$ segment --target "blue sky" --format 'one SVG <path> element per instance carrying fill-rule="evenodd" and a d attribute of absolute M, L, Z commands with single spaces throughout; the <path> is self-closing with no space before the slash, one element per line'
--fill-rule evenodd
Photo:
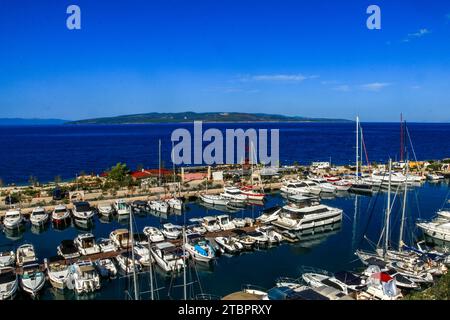
<path fill-rule="evenodd" d="M 344 1 L 328 0 L 305 1 L 199 0 L 163 0 L 159 1 L 137 0 L 118 1 L 90 0 L 0 0 L 0 117 L 28 117 L 77 119 L 135 113 L 194 111 L 238 111 L 275 113 L 316 117 L 353 118 L 358 113 L 364 121 L 397 121 L 402 111 L 408 121 L 450 121 L 450 2 L 438 0 L 385 1 L 371 0 Z M 81 7 L 82 29 L 73 31 L 66 29 L 66 9 L 72 3 Z M 382 15 L 382 30 L 366 29 L 366 8 L 372 4 L 380 5 Z"/>

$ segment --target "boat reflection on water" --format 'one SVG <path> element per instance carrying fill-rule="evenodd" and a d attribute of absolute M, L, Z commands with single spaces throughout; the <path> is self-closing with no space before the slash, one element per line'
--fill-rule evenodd
<path fill-rule="evenodd" d="M 23 236 L 25 232 L 25 228 L 26 227 L 22 226 L 17 229 L 12 229 L 4 228 L 3 230 L 6 238 L 10 240 L 15 241 L 22 239 Z"/>
<path fill-rule="evenodd" d="M 113 220 L 113 218 L 110 214 L 109 216 L 99 215 L 98 218 L 99 222 L 103 224 L 108 224 L 112 222 Z"/>
<path fill-rule="evenodd" d="M 30 231 L 34 234 L 38 235 L 43 233 L 48 230 L 49 226 L 49 223 L 47 223 L 43 225 L 31 225 Z"/>
<path fill-rule="evenodd" d="M 94 230 L 94 224 L 92 220 L 86 223 L 81 223 L 75 221 L 75 219 L 73 225 L 77 230 L 82 231 L 90 231 L 90 232 Z"/>
<path fill-rule="evenodd" d="M 55 223 L 52 223 L 52 228 L 54 231 L 61 232 L 67 229 L 72 226 L 71 222 L 66 222 L 68 223 L 63 223 L 59 224 Z"/>
<path fill-rule="evenodd" d="M 320 244 L 325 241 L 328 237 L 336 234 L 340 232 L 342 227 L 342 221 L 337 223 L 328 225 L 315 228 L 308 229 L 297 232 L 296 233 L 298 241 L 293 244 L 292 248 L 294 252 L 299 253 L 304 253 L 306 249 L 310 249 Z"/>

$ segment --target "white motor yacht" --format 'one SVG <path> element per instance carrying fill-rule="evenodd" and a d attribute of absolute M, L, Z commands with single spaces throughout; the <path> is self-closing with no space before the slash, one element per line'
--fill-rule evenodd
<path fill-rule="evenodd" d="M 230 254 L 234 254 L 238 253 L 244 249 L 244 245 L 240 242 L 238 238 L 233 237 L 229 236 L 230 237 L 218 237 L 214 238 L 215 241 L 223 251 Z"/>
<path fill-rule="evenodd" d="M 114 202 L 114 209 L 119 216 L 129 215 L 130 213 L 130 207 L 125 200 L 121 199 L 119 199 Z"/>
<path fill-rule="evenodd" d="M 62 264 L 56 261 L 51 262 L 46 259 L 44 265 L 45 263 L 48 278 L 51 284 L 55 289 L 59 289 L 61 290 L 65 289 L 69 280 L 69 266 L 65 264 Z"/>
<path fill-rule="evenodd" d="M 113 240 L 106 238 L 100 238 L 99 240 L 98 238 L 97 244 L 99 245 L 101 253 L 102 252 L 113 252 L 117 250 L 117 247 Z"/>
<path fill-rule="evenodd" d="M 205 217 L 203 217 L 203 221 L 202 225 L 205 227 L 208 232 L 217 232 L 221 230 L 216 217 L 208 216 Z"/>
<path fill-rule="evenodd" d="M 71 265 L 69 268 L 70 275 L 69 286 L 74 289 L 76 293 L 80 294 L 85 293 L 90 293 L 100 289 L 101 285 L 100 281 L 100 277 L 95 268 L 93 262 L 89 261 L 80 261 Z"/>
<path fill-rule="evenodd" d="M 67 223 L 70 219 L 70 212 L 68 208 L 66 206 L 62 205 L 57 205 L 54 209 L 52 213 L 52 221 L 55 225 L 59 225 Z"/>
<path fill-rule="evenodd" d="M 109 237 L 114 243 L 117 247 L 117 248 L 121 248 L 125 249 L 131 247 L 132 241 L 130 238 L 128 229 L 117 229 L 111 232 Z"/>
<path fill-rule="evenodd" d="M 281 207 L 280 206 L 277 206 L 269 208 L 263 210 L 262 214 L 258 217 L 257 216 L 256 220 L 264 224 L 270 223 L 278 219 L 278 216 L 281 211 Z"/>
<path fill-rule="evenodd" d="M 430 237 L 440 240 L 445 241 L 450 241 L 450 220 L 448 219 L 436 219 L 436 220 L 429 222 L 418 222 L 417 225 L 424 233 Z"/>
<path fill-rule="evenodd" d="M 15 272 L 14 268 L 10 267 L 6 267 L 8 268 L 0 268 L 0 301 L 3 300 L 12 300 L 15 296 L 17 292 L 19 284 L 19 280 L 18 276 Z"/>
<path fill-rule="evenodd" d="M 104 259 L 100 259 L 95 261 L 94 264 L 99 274 L 102 278 L 115 278 L 117 275 L 117 268 L 112 259 L 106 258 Z"/>
<path fill-rule="evenodd" d="M 67 259 L 71 259 L 79 257 L 80 255 L 78 248 L 75 245 L 73 240 L 62 240 L 60 244 L 57 248 L 57 254 L 67 260 Z"/>
<path fill-rule="evenodd" d="M 167 200 L 167 205 L 168 203 L 169 208 L 174 209 L 172 210 L 182 211 L 183 207 L 183 203 L 181 199 L 175 198 L 171 198 Z"/>
<path fill-rule="evenodd" d="M 247 200 L 247 196 L 242 194 L 240 189 L 239 189 L 235 187 L 224 187 L 224 192 L 219 195 L 223 197 L 224 198 L 234 200 L 241 201 L 243 202 Z"/>
<path fill-rule="evenodd" d="M 94 235 L 91 233 L 83 233 L 85 234 L 80 234 L 74 239 L 74 243 L 75 245 L 78 249 L 81 255 L 86 256 L 84 255 L 89 255 L 96 254 L 101 252 L 99 245 L 96 243 Z"/>
<path fill-rule="evenodd" d="M 171 243 L 167 242 L 162 242 L 151 245 L 151 253 L 154 259 L 158 265 L 161 269 L 167 272 L 176 272 L 181 270 L 184 266 L 184 259 L 182 250 Z"/>
<path fill-rule="evenodd" d="M 268 243 L 271 244 L 277 244 L 281 243 L 283 239 L 282 235 L 278 232 L 276 230 L 273 226 L 269 226 L 265 225 L 267 226 L 261 226 L 257 228 L 256 227 L 256 231 L 260 232 L 266 235 L 268 240 Z"/>
<path fill-rule="evenodd" d="M 37 261 L 37 259 L 34 247 L 32 244 L 24 244 L 19 247 L 16 252 L 16 262 L 18 266 L 22 266 L 26 263 L 35 262 Z"/>
<path fill-rule="evenodd" d="M 12 251 L 6 251 L 0 252 L 0 268 L 4 268 L 7 267 L 14 266 L 15 262 L 16 256 L 15 252 L 11 250 Z"/>
<path fill-rule="evenodd" d="M 99 203 L 97 207 L 98 213 L 102 216 L 106 217 L 110 217 L 113 214 L 114 210 L 113 206 L 109 203 Z"/>
<path fill-rule="evenodd" d="M 215 250 L 211 244 L 209 240 L 206 239 L 201 235 L 197 233 L 186 234 L 186 241 L 184 244 L 185 249 L 194 260 L 202 262 L 209 262 L 215 258 Z"/>
<path fill-rule="evenodd" d="M 22 290 L 28 293 L 34 298 L 45 285 L 45 277 L 44 273 L 40 269 L 40 265 L 35 261 L 31 262 L 27 262 L 23 264 L 22 269 L 22 273 L 20 276 L 20 283 Z"/>
<path fill-rule="evenodd" d="M 40 227 L 47 223 L 49 216 L 45 209 L 41 207 L 34 208 L 30 216 L 30 221 L 32 224 L 32 225 Z"/>
<path fill-rule="evenodd" d="M 125 252 L 115 257 L 120 270 L 127 274 L 132 273 L 134 269 L 136 272 L 140 271 L 142 267 L 138 260 L 136 259 L 137 257 L 133 260 L 131 252 Z"/>
<path fill-rule="evenodd" d="M 167 213 L 169 208 L 169 207 L 168 203 L 162 200 L 152 200 L 154 201 L 149 201 L 149 203 L 148 204 L 151 210 L 163 213 Z"/>
<path fill-rule="evenodd" d="M 150 242 L 161 242 L 165 240 L 163 233 L 157 228 L 156 227 L 148 226 L 146 227 L 144 227 L 143 232 L 148 238 Z"/>
<path fill-rule="evenodd" d="M 21 227 L 24 220 L 21 212 L 20 209 L 9 209 L 5 214 L 3 222 L 3 226 L 8 229 L 12 230 L 13 229 L 18 229 Z"/>
<path fill-rule="evenodd" d="M 236 227 L 232 221 L 230 220 L 230 216 L 228 215 L 220 215 L 218 216 L 217 217 L 217 222 L 221 230 L 231 230 L 236 228 Z"/>
<path fill-rule="evenodd" d="M 163 224 L 163 227 L 161 231 L 166 238 L 174 240 L 179 238 L 181 235 L 182 231 L 182 227 L 171 223 L 165 223 L 167 224 Z"/>
<path fill-rule="evenodd" d="M 225 198 L 222 196 L 218 195 L 200 194 L 200 199 L 204 202 L 208 204 L 226 206 L 230 201 L 230 199 L 226 198 Z"/>
<path fill-rule="evenodd" d="M 92 221 L 93 216 L 94 217 L 95 213 L 94 211 L 88 202 L 82 201 L 80 202 L 75 202 L 73 205 L 73 210 L 72 212 L 75 222 L 79 223 L 83 225 L 87 224 Z"/>

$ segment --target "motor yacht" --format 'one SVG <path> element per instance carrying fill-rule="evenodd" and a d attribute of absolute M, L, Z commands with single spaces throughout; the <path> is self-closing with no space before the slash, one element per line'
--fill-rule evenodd
<path fill-rule="evenodd" d="M 208 216 L 204 217 L 203 216 L 203 221 L 202 225 L 205 227 L 208 232 L 217 232 L 221 230 L 220 225 L 219 225 L 216 217 Z"/>
<path fill-rule="evenodd" d="M 32 244 L 24 244 L 19 247 L 18 248 L 16 252 L 16 262 L 18 266 L 22 266 L 27 263 L 35 262 L 38 260 L 37 259 L 34 247 Z"/>
<path fill-rule="evenodd" d="M 206 239 L 201 235 L 197 233 L 192 233 L 187 235 L 186 236 L 186 241 L 184 244 L 185 249 L 194 260 L 202 262 L 209 262 L 215 258 L 215 250 L 211 244 L 210 241 Z"/>
<path fill-rule="evenodd" d="M 49 216 L 45 209 L 41 207 L 34 208 L 30 216 L 30 221 L 32 224 L 32 225 L 40 227 L 47 223 Z"/>
<path fill-rule="evenodd" d="M 44 273 L 40 269 L 40 265 L 36 261 L 24 262 L 22 268 L 22 273 L 20 276 L 20 285 L 23 291 L 30 294 L 34 298 L 45 285 L 45 277 Z"/>
<path fill-rule="evenodd" d="M 126 229 L 117 229 L 111 232 L 109 237 L 114 243 L 118 248 L 122 248 L 125 249 L 131 247 L 131 240 L 129 235 L 129 231 Z"/>
<path fill-rule="evenodd" d="M 158 228 L 150 226 L 146 226 L 148 227 L 144 227 L 143 232 L 148 238 L 150 242 L 155 242 L 153 243 L 165 241 L 165 239 L 163 234 Z"/>
<path fill-rule="evenodd" d="M 57 205 L 54 209 L 52 213 L 52 222 L 57 225 L 66 224 L 70 219 L 70 212 L 66 206 L 62 205 Z"/>
<path fill-rule="evenodd" d="M 21 212 L 20 209 L 9 209 L 5 214 L 3 221 L 3 225 L 6 229 L 10 229 L 10 230 L 14 229 L 18 229 L 21 227 L 24 220 Z"/>
<path fill-rule="evenodd" d="M 81 225 L 85 225 L 91 222 L 95 214 L 94 211 L 88 202 L 82 201 L 80 202 L 76 202 L 73 204 L 74 208 L 73 209 L 72 214 L 76 223 L 80 223 Z"/>
<path fill-rule="evenodd" d="M 94 235 L 91 233 L 83 233 L 85 234 L 80 234 L 74 239 L 74 243 L 75 245 L 78 249 L 81 255 L 86 256 L 84 255 L 89 255 L 96 254 L 101 252 L 99 245 L 96 243 Z"/>
<path fill-rule="evenodd" d="M 231 230 L 236 228 L 236 227 L 232 221 L 230 220 L 230 216 L 228 215 L 220 215 L 218 216 L 217 217 L 217 222 L 221 230 Z"/>
<path fill-rule="evenodd" d="M 100 289 L 101 287 L 100 277 L 95 268 L 93 262 L 85 260 L 86 261 L 80 261 L 73 264 L 69 268 L 69 280 L 70 287 L 74 289 L 76 293 L 81 294 L 86 293 L 90 293 Z"/>
<path fill-rule="evenodd" d="M 179 238 L 181 235 L 182 231 L 182 227 L 178 225 L 175 225 L 171 223 L 165 223 L 167 224 L 163 224 L 163 227 L 161 231 L 166 238 L 174 240 Z"/>
<path fill-rule="evenodd" d="M 184 259 L 182 250 L 171 243 L 167 242 L 162 242 L 151 245 L 151 253 L 154 259 L 158 265 L 161 269 L 167 272 L 176 272 L 181 270 L 184 266 Z"/>
<path fill-rule="evenodd" d="M 17 292 L 19 285 L 19 280 L 18 276 L 15 272 L 14 268 L 10 267 L 6 267 L 8 268 L 0 268 L 0 301 L 3 300 L 12 300 L 15 296 Z"/>

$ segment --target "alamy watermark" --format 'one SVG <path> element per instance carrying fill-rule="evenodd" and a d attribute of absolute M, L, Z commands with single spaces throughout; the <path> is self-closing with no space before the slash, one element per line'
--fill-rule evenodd
<path fill-rule="evenodd" d="M 183 128 L 179 128 L 173 131 L 171 135 L 171 140 L 173 143 L 172 154 L 172 162 L 177 165 L 186 164 L 190 165 L 193 164 L 199 165 L 204 164 L 234 164 L 241 163 L 245 160 L 252 164 L 279 165 L 279 129 L 270 129 L 270 151 L 269 148 L 269 130 L 265 129 L 257 129 L 249 128 L 245 130 L 241 129 L 225 129 L 225 138 L 222 131 L 216 128 L 210 128 L 203 132 L 203 125 L 201 121 L 194 121 L 193 138 L 190 131 Z"/>

